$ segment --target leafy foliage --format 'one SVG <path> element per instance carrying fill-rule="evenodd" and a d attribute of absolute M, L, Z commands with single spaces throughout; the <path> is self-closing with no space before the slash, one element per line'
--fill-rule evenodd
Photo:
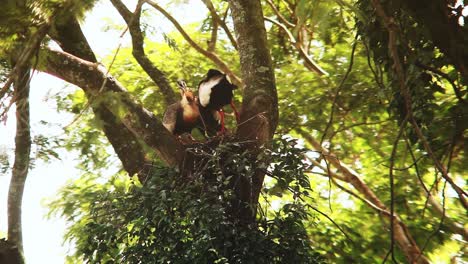
<path fill-rule="evenodd" d="M 187 178 L 181 177 L 179 172 L 164 167 L 152 166 L 147 174 L 151 177 L 143 185 L 135 178 L 130 179 L 124 175 L 116 175 L 107 182 L 99 184 L 96 176 L 88 175 L 63 189 L 60 198 L 52 203 L 52 207 L 56 213 L 61 213 L 71 225 L 67 237 L 76 242 L 76 257 L 91 263 L 280 263 L 320 263 L 322 258 L 314 251 L 303 223 L 312 219 L 303 198 L 311 191 L 308 180 L 304 172 L 300 156 L 295 154 L 303 152 L 290 146 L 295 142 L 284 139 L 278 142 L 278 152 L 272 151 L 269 157 L 272 163 L 270 175 L 276 179 L 283 189 L 275 195 L 292 195 L 291 202 L 286 202 L 279 208 L 263 208 L 256 225 L 239 223 L 238 219 L 230 217 L 233 212 L 232 202 L 235 194 L 229 186 L 237 181 L 228 174 L 250 177 L 255 168 L 263 167 L 247 152 L 239 154 L 240 143 L 225 143 L 202 154 L 205 168 Z M 202 151 L 195 147 L 193 151 Z"/>
<path fill-rule="evenodd" d="M 404 63 L 404 70 L 406 78 L 405 83 L 410 89 L 410 95 L 412 99 L 411 107 L 417 122 L 439 157 L 451 159 L 452 154 L 462 151 L 466 152 L 466 144 L 461 143 L 467 139 L 463 132 L 467 129 L 466 122 L 461 120 L 468 120 L 466 99 L 467 97 L 466 82 L 446 55 L 442 54 L 428 32 L 426 25 L 419 23 L 412 12 L 403 4 L 398 1 L 393 3 L 387 2 L 384 8 L 397 19 L 401 34 L 397 46 L 400 58 Z M 388 43 L 388 33 L 382 30 L 382 22 L 378 19 L 370 19 L 365 21 L 357 21 L 359 29 L 372 52 L 372 57 L 377 67 L 383 67 L 379 72 L 388 72 L 389 85 L 386 89 L 391 96 L 389 110 L 395 118 L 401 122 L 407 114 L 397 77 L 392 69 L 395 61 L 389 56 Z M 374 13 L 368 0 L 359 1 L 359 6 L 364 13 Z M 408 129 L 407 134 L 413 144 L 419 141 L 413 129 Z M 461 169 L 456 162 L 451 167 L 456 170 Z M 466 156 L 461 160 L 465 165 L 468 161 Z"/>

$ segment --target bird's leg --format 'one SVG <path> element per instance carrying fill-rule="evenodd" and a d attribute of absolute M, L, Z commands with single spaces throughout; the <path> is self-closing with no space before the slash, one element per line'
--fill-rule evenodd
<path fill-rule="evenodd" d="M 224 112 L 223 109 L 219 109 L 221 110 L 218 110 L 219 115 L 220 114 L 221 129 L 220 133 L 221 131 L 221 134 L 224 134 L 225 132 L 224 116 Z"/>
<path fill-rule="evenodd" d="M 237 124 L 241 123 L 240 122 L 240 116 L 235 106 L 233 101 L 231 99 L 231 103 L 230 104 L 234 112 L 236 119 Z"/>

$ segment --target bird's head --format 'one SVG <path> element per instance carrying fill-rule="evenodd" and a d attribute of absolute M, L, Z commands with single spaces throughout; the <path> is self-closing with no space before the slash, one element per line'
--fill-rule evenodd
<path fill-rule="evenodd" d="M 178 80 L 177 83 L 180 90 L 181 90 L 182 102 L 184 102 L 184 101 L 189 104 L 196 102 L 197 97 L 194 94 L 191 88 L 189 88 L 184 80 Z"/>

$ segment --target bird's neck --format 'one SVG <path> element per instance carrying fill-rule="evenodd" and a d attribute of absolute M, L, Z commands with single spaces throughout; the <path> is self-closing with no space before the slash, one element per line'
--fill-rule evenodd
<path fill-rule="evenodd" d="M 183 116 L 184 120 L 190 121 L 191 120 L 195 120 L 198 118 L 199 114 L 199 110 L 197 105 L 195 101 L 194 101 L 190 103 L 185 97 L 181 100 L 181 104 L 183 111 Z"/>

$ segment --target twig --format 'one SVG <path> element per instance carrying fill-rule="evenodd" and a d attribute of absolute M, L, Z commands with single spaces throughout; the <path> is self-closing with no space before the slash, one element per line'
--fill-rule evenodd
<path fill-rule="evenodd" d="M 363 44 L 365 48 L 367 56 L 367 61 L 369 68 L 373 74 L 374 75 L 374 79 L 377 84 L 382 91 L 386 90 L 385 89 L 385 87 L 382 81 L 379 77 L 379 72 L 378 74 L 377 69 L 379 69 L 376 64 L 376 69 L 373 68 L 370 58 L 371 58 L 370 52 L 366 42 L 364 41 L 362 41 Z M 388 96 L 387 99 L 388 100 L 389 100 Z"/>
<path fill-rule="evenodd" d="M 258 114 L 254 115 L 246 120 L 238 124 L 237 127 L 241 126 L 254 119 L 254 118 L 263 116 L 267 113 L 265 110 L 264 112 L 256 113 Z"/>
<path fill-rule="evenodd" d="M 343 235 L 345 235 L 346 238 L 353 243 L 355 243 L 354 242 L 346 232 L 334 221 L 331 217 L 317 209 L 317 208 L 309 204 L 307 206 L 309 207 L 320 214 L 325 217 L 337 227 Z"/>
<path fill-rule="evenodd" d="M 338 133 L 342 132 L 354 127 L 361 126 L 367 126 L 381 124 L 389 122 L 391 120 L 382 120 L 384 121 L 368 122 L 354 123 L 350 125 L 346 126 L 344 126 L 340 128 L 333 132 L 330 138 L 334 138 Z"/>
<path fill-rule="evenodd" d="M 278 9 L 271 0 L 267 0 L 266 2 L 267 2 L 273 11 L 281 22 L 287 26 L 291 28 L 295 28 L 296 26 L 296 25 L 287 20 L 279 11 Z"/>
<path fill-rule="evenodd" d="M 338 87 L 337 87 L 335 95 L 332 104 L 331 110 L 330 117 L 327 124 L 319 144 L 323 144 L 324 141 L 326 136 L 329 129 L 332 125 L 334 117 L 335 107 L 341 90 L 344 86 L 344 83 L 347 79 L 352 69 L 354 61 L 354 56 L 357 44 L 358 33 L 356 33 L 354 44 L 353 44 L 351 53 L 350 58 L 350 62 L 347 70 Z"/>
<path fill-rule="evenodd" d="M 401 63 L 397 48 L 397 25 L 392 17 L 387 16 L 383 7 L 378 0 L 371 0 L 372 3 L 378 15 L 382 18 L 384 25 L 387 29 L 388 33 L 388 44 L 391 56 L 394 63 L 394 69 L 398 78 L 400 91 L 404 99 L 406 112 L 407 110 L 408 119 L 425 150 L 433 161 L 436 167 L 441 173 L 443 178 L 450 184 L 457 194 L 461 203 L 465 209 L 468 209 L 468 204 L 465 197 L 467 193 L 455 183 L 455 181 L 449 176 L 445 167 L 436 156 L 420 128 L 414 116 L 412 108 L 412 98 L 406 85 L 406 78 L 402 63 Z"/>
<path fill-rule="evenodd" d="M 393 169 L 395 162 L 395 158 L 398 146 L 398 142 L 400 141 L 401 136 L 402 136 L 407 123 L 407 116 L 402 122 L 400 126 L 398 134 L 394 142 L 390 158 L 390 166 L 389 170 L 390 186 L 390 211 L 391 215 L 390 219 L 390 235 L 391 237 L 390 252 L 392 259 L 393 262 L 396 262 L 394 254 L 394 246 L 395 242 L 394 235 L 394 217 L 395 213 L 394 204 L 394 180 Z"/>
<path fill-rule="evenodd" d="M 211 0 L 202 0 L 209 10 L 212 16 L 219 24 L 226 34 L 230 41 L 232 46 L 237 50 L 238 48 L 237 42 L 232 34 L 230 30 L 227 26 L 224 20 L 220 18 Z M 227 15 L 227 11 L 229 8 L 229 6 L 228 9 L 227 8 L 226 13 Z"/>
<path fill-rule="evenodd" d="M 449 75 L 445 73 L 440 70 L 430 66 L 422 64 L 421 62 L 417 61 L 416 60 L 415 65 L 423 69 L 434 73 L 446 79 L 451 84 L 454 91 L 455 95 L 459 101 L 465 104 L 467 104 L 467 101 L 462 98 L 461 92 L 459 88 L 455 83 L 450 77 Z"/>
<path fill-rule="evenodd" d="M 427 239 L 424 244 L 421 250 L 420 254 L 416 260 L 423 254 L 423 252 L 431 239 L 442 229 L 442 227 L 446 214 L 445 215 L 446 210 L 446 206 L 445 205 L 446 199 L 445 195 L 446 185 L 447 181 L 445 181 L 444 184 L 442 191 L 442 208 L 443 210 L 441 218 L 438 226 L 437 229 L 432 232 Z"/>
<path fill-rule="evenodd" d="M 230 68 L 225 62 L 221 60 L 217 54 L 204 49 L 192 39 L 175 18 L 173 17 L 164 9 L 154 1 L 150 0 L 143 0 L 157 10 L 167 18 L 176 28 L 183 37 L 193 48 L 216 64 L 220 69 L 230 77 L 233 83 L 242 88 L 242 81 Z"/>
<path fill-rule="evenodd" d="M 282 29 L 287 35 L 290 41 L 293 45 L 298 51 L 300 56 L 304 61 L 304 65 L 307 69 L 320 75 L 324 75 L 327 76 L 328 74 L 325 70 L 320 67 L 308 54 L 296 39 L 289 29 L 286 26 L 279 22 L 273 19 L 268 17 L 264 17 L 264 20 L 268 21 L 276 25 Z"/>

